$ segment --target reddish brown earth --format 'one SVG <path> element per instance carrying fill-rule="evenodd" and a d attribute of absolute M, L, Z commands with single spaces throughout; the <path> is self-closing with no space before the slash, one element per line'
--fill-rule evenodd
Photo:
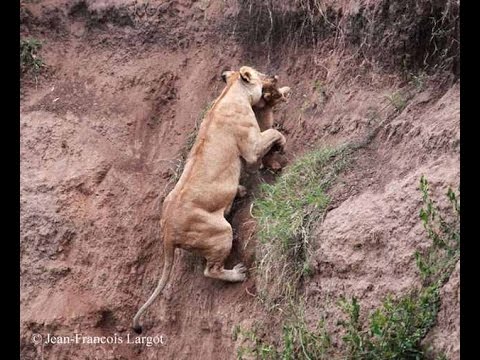
<path fill-rule="evenodd" d="M 306 46 L 263 53 L 248 47 L 230 29 L 241 6 L 234 1 L 151 1 L 146 13 L 127 1 L 46 1 L 21 2 L 21 36 L 38 38 L 44 43 L 40 54 L 48 66 L 36 80 L 28 73 L 21 78 L 21 259 L 21 358 L 31 359 L 234 359 L 238 344 L 232 338 L 233 328 L 260 320 L 280 334 L 280 318 L 267 313 L 255 298 L 255 279 L 253 275 L 243 284 L 228 284 L 203 277 L 203 260 L 178 250 L 170 284 L 144 317 L 145 335 L 165 337 L 165 345 L 151 346 L 125 343 L 133 315 L 154 289 L 163 261 L 158 225 L 162 200 L 173 186 L 187 140 L 208 104 L 218 96 L 223 86 L 220 77 L 222 70 L 249 64 L 265 72 L 275 72 L 294 91 L 288 104 L 276 108 L 277 127 L 288 137 L 286 153 L 290 161 L 311 148 L 359 139 L 381 122 L 381 128 L 369 145 L 355 152 L 353 164 L 344 172 L 331 191 L 333 203 L 322 224 L 316 229 L 317 249 L 314 259 L 315 276 L 304 285 L 307 298 L 307 319 L 313 324 L 322 314 L 332 321 L 340 316 L 335 301 L 341 296 L 357 295 L 364 312 L 374 308 L 387 293 L 401 294 L 418 282 L 413 251 L 430 245 L 418 217 L 421 198 L 418 185 L 421 174 L 429 179 L 435 198 L 442 199 L 448 186 L 459 186 L 459 85 L 435 76 L 425 78 L 423 89 L 407 84 L 402 76 L 374 64 L 352 62 L 349 51 L 316 52 Z M 459 359 L 459 265 L 443 290 L 438 322 L 425 341 L 452 359 Z M 274 175 L 263 172 L 251 176 L 249 197 L 237 201 L 231 219 L 235 234 L 231 263 L 241 260 L 253 267 L 255 242 L 255 223 L 248 213 L 257 182 L 274 180 Z M 124 338 L 124 344 L 33 344 L 33 334 L 64 336 L 115 336 Z M 400 89 L 412 94 L 403 110 L 397 112 L 386 97 Z M 361 2 L 352 1 L 343 6 L 351 11 Z"/>

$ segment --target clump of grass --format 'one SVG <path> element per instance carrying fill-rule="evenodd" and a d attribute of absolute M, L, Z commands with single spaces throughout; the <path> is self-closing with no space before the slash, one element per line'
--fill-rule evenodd
<path fill-rule="evenodd" d="M 310 102 L 306 99 L 305 99 L 301 106 L 301 111 L 304 112 L 311 106 Z"/>
<path fill-rule="evenodd" d="M 425 89 L 425 85 L 427 77 L 426 73 L 425 72 L 421 72 L 417 74 L 410 74 L 411 80 L 410 78 L 410 83 L 414 85 L 414 86 L 417 91 L 421 91 Z"/>
<path fill-rule="evenodd" d="M 326 95 L 326 88 L 325 84 L 321 81 L 317 79 L 314 83 L 314 87 L 315 91 L 322 95 Z"/>
<path fill-rule="evenodd" d="M 255 45 L 270 57 L 281 46 L 295 51 L 300 48 L 310 49 L 327 45 L 337 54 L 343 54 L 345 50 L 352 50 L 352 56 L 349 61 L 354 60 L 357 66 L 365 64 L 372 67 L 383 66 L 409 72 L 421 69 L 436 71 L 449 70 L 459 77 L 460 41 L 460 11 L 459 2 L 454 0 L 441 0 L 432 6 L 431 1 L 398 1 L 393 3 L 389 0 L 379 0 L 372 6 L 360 6 L 354 11 L 344 14 L 341 6 L 318 0 L 297 0 L 286 2 L 276 2 L 269 0 L 239 0 L 240 9 L 235 22 L 228 21 L 228 30 L 250 49 Z"/>
<path fill-rule="evenodd" d="M 238 326 L 239 327 L 235 327 L 233 335 L 233 340 L 236 341 L 241 337 L 245 341 L 247 341 L 247 345 L 238 347 L 237 352 L 237 359 L 241 360 L 254 358 L 264 360 L 273 360 L 277 359 L 277 353 L 276 347 L 262 340 L 257 334 L 257 330 L 255 327 L 251 329 L 242 329 Z"/>
<path fill-rule="evenodd" d="M 381 305 L 369 315 L 365 325 L 360 320 L 361 309 L 358 300 L 354 297 L 349 300 L 343 298 L 340 302 L 340 306 L 346 315 L 346 320 L 337 322 L 344 332 L 338 347 L 333 348 L 328 331 L 321 322 L 315 330 L 310 330 L 306 325 L 302 303 L 291 301 L 289 311 L 283 313 L 286 317 L 282 330 L 283 336 L 280 344 L 273 345 L 256 336 L 255 329 L 251 331 L 250 338 L 254 340 L 254 346 L 241 353 L 253 355 L 258 359 L 282 359 L 286 360 L 309 359 L 393 360 L 400 359 L 422 359 L 431 358 L 432 354 L 422 344 L 422 340 L 435 324 L 440 304 L 440 289 L 450 276 L 459 258 L 460 235 L 459 231 L 460 209 L 458 196 L 450 187 L 446 193 L 450 204 L 450 211 L 444 212 L 430 198 L 428 181 L 422 176 L 420 182 L 423 204 L 419 216 L 433 245 L 423 254 L 415 252 L 418 268 L 423 280 L 422 285 L 399 297 L 387 296 Z M 435 358 L 438 360 L 447 358 L 441 353 Z"/>
<path fill-rule="evenodd" d="M 370 107 L 366 115 L 368 119 L 368 125 L 377 125 L 381 120 L 381 115 L 379 110 L 375 107 Z"/>
<path fill-rule="evenodd" d="M 397 91 L 392 94 L 385 97 L 390 101 L 390 102 L 392 106 L 396 109 L 397 112 L 401 112 L 405 108 L 407 104 L 407 100 L 403 94 L 399 91 Z"/>
<path fill-rule="evenodd" d="M 32 38 L 26 39 L 20 39 L 20 64 L 21 72 L 24 73 L 29 71 L 33 71 L 36 76 L 45 65 L 38 53 L 42 46 L 42 43 L 38 39 Z"/>
<path fill-rule="evenodd" d="M 319 96 L 320 104 L 321 106 L 325 105 L 326 101 L 328 100 L 327 87 L 323 82 L 317 79 L 314 83 L 314 89 L 318 95 Z"/>
<path fill-rule="evenodd" d="M 257 220 L 257 236 L 259 240 L 256 257 L 257 267 L 257 286 L 260 291 L 260 295 L 268 305 L 274 305 L 294 296 L 298 285 L 302 278 L 311 274 L 312 269 L 309 263 L 309 256 L 313 249 L 314 243 L 311 238 L 311 232 L 324 213 L 330 201 L 326 192 L 339 173 L 348 164 L 348 156 L 351 150 L 349 146 L 343 146 L 335 149 L 323 148 L 312 151 L 299 158 L 283 172 L 274 184 L 263 184 L 260 188 L 260 194 L 256 199 L 253 206 L 253 215 Z"/>
<path fill-rule="evenodd" d="M 278 344 L 270 343 L 257 336 L 257 329 L 244 330 L 237 327 L 235 333 L 240 334 L 250 342 L 251 346 L 249 347 L 242 346 L 238 348 L 237 359 L 253 358 L 265 360 L 291 359 L 300 360 L 315 360 L 330 359 L 331 341 L 330 337 L 325 329 L 324 322 L 321 320 L 317 323 L 315 328 L 311 329 L 307 326 L 302 306 L 292 304 L 290 309 L 294 311 L 291 319 L 284 324 L 282 330 L 282 336 Z M 233 340 L 237 341 L 237 335 Z"/>
<path fill-rule="evenodd" d="M 283 328 L 283 343 L 281 355 L 275 359 L 298 359 L 313 360 L 330 359 L 331 357 L 330 351 L 331 341 L 330 337 L 325 328 L 323 321 L 319 321 L 314 329 L 312 331 L 306 324 L 303 312 L 301 315 L 296 317 L 285 324 Z"/>

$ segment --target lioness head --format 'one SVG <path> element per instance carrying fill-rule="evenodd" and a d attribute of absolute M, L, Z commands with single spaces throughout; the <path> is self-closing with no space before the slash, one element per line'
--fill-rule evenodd
<path fill-rule="evenodd" d="M 251 105 L 255 105 L 261 100 L 262 96 L 262 92 L 263 86 L 266 82 L 271 81 L 272 78 L 248 66 L 242 66 L 239 71 L 222 71 L 222 79 L 229 85 L 236 81 L 240 81 L 241 84 L 248 92 Z"/>

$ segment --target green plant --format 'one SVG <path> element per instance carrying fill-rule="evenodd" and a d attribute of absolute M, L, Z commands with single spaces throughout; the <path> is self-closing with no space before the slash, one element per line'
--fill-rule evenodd
<path fill-rule="evenodd" d="M 352 355 L 353 354 L 352 358 L 356 358 L 357 354 L 361 355 L 365 353 L 365 342 L 364 337 L 361 331 L 361 326 L 359 322 L 360 310 L 360 306 L 356 298 L 354 296 L 350 302 L 343 298 L 340 302 L 340 306 L 343 310 L 348 316 L 347 321 L 339 321 L 338 324 L 344 327 L 346 332 L 342 339 L 346 345 L 348 353 Z"/>
<path fill-rule="evenodd" d="M 239 325 L 235 325 L 235 326 L 232 331 L 232 340 L 235 341 L 238 339 L 238 336 L 241 331 L 241 327 Z"/>
<path fill-rule="evenodd" d="M 41 68 L 45 66 L 43 60 L 39 57 L 38 53 L 42 46 L 42 44 L 39 40 L 32 38 L 27 39 L 20 39 L 20 66 L 22 73 L 32 70 L 36 76 L 40 72 Z"/>
<path fill-rule="evenodd" d="M 319 101 L 321 106 L 324 106 L 328 99 L 327 90 L 326 84 L 319 80 L 315 80 L 314 84 L 314 88 L 318 96 Z"/>
<path fill-rule="evenodd" d="M 419 214 L 428 237 L 432 240 L 432 246 L 423 254 L 418 251 L 415 254 L 416 262 L 424 282 L 428 283 L 445 281 L 449 276 L 460 256 L 460 249 L 459 251 L 460 239 L 459 225 L 460 219 L 460 207 L 458 197 L 450 187 L 446 194 L 451 207 L 451 213 L 446 216 L 442 214 L 440 210 L 431 199 L 429 195 L 429 185 L 427 180 L 422 176 L 420 183 L 420 188 L 423 198 L 423 205 Z"/>
<path fill-rule="evenodd" d="M 419 271 L 423 279 L 423 285 L 418 289 L 413 289 L 405 295 L 399 298 L 387 297 L 383 304 L 370 315 L 368 330 L 363 330 L 358 321 L 360 309 L 357 299 L 353 298 L 351 302 L 343 301 L 342 307 L 348 316 L 348 320 L 342 323 L 346 330 L 346 334 L 343 339 L 348 349 L 348 359 L 424 359 L 427 351 L 421 347 L 421 341 L 434 324 L 439 310 L 440 292 L 441 286 L 450 276 L 459 258 L 459 246 L 460 242 L 459 225 L 460 208 L 457 196 L 450 187 L 446 193 L 452 207 L 450 213 L 443 215 L 436 204 L 430 199 L 428 181 L 422 176 L 420 180 L 420 189 L 422 193 L 423 203 L 419 216 L 427 232 L 428 238 L 432 240 L 432 245 L 425 254 L 415 253 L 416 260 Z"/>
<path fill-rule="evenodd" d="M 370 107 L 367 112 L 366 116 L 368 120 L 368 125 L 377 125 L 381 120 L 381 115 L 379 110 L 375 107 Z"/>
<path fill-rule="evenodd" d="M 429 286 L 419 291 L 415 290 L 397 299 L 390 296 L 386 298 L 381 306 L 374 311 L 369 318 L 369 327 L 363 328 L 359 322 L 360 307 L 356 299 L 352 298 L 351 302 L 344 300 L 342 307 L 348 316 L 348 320 L 340 323 L 346 330 L 346 334 L 343 338 L 348 359 L 368 360 L 381 359 L 421 359 L 424 355 L 424 351 L 421 346 L 421 341 L 427 333 L 430 328 L 434 325 L 439 306 L 439 288 L 435 286 Z"/>
<path fill-rule="evenodd" d="M 448 360 L 447 356 L 442 352 L 436 356 L 435 359 L 436 360 Z"/>
<path fill-rule="evenodd" d="M 314 243 L 311 238 L 311 232 L 324 213 L 330 200 L 326 192 L 339 173 L 348 164 L 348 156 L 351 150 L 349 146 L 344 146 L 334 149 L 324 148 L 311 151 L 298 159 L 286 169 L 274 184 L 262 184 L 259 196 L 255 199 L 253 207 L 253 215 L 257 220 L 257 235 L 259 240 L 257 248 L 257 282 L 262 298 L 271 306 L 295 295 L 297 286 L 304 276 L 313 274 L 313 270 L 309 263 L 309 256 L 313 248 Z"/>
<path fill-rule="evenodd" d="M 314 269 L 312 265 L 310 263 L 306 262 L 303 265 L 302 272 L 302 276 L 305 277 L 312 277 L 314 274 Z"/>
<path fill-rule="evenodd" d="M 411 78 L 411 80 L 410 81 L 417 90 L 418 91 L 422 91 L 425 87 L 426 77 L 427 77 L 425 72 L 421 72 L 416 75 L 414 74 L 410 74 Z"/>
<path fill-rule="evenodd" d="M 326 88 L 325 84 L 321 81 L 317 79 L 314 83 L 314 87 L 315 91 L 319 93 L 321 95 L 326 96 Z"/>
<path fill-rule="evenodd" d="M 386 96 L 386 97 L 390 102 L 393 107 L 399 112 L 403 111 L 407 104 L 407 100 L 403 94 L 399 91 L 397 91 L 390 95 Z"/>
<path fill-rule="evenodd" d="M 300 108 L 301 112 L 305 112 L 310 106 L 310 103 L 308 99 L 305 99 L 302 104 Z"/>

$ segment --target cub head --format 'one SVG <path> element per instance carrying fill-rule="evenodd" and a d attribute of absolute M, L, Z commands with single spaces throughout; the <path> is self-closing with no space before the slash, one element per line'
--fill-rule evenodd
<path fill-rule="evenodd" d="M 239 82 L 240 86 L 244 87 L 247 91 L 251 105 L 255 105 L 261 100 L 262 96 L 262 89 L 264 84 L 267 80 L 272 78 L 248 66 L 242 66 L 239 71 L 223 71 L 221 77 L 229 86 L 235 82 Z"/>
<path fill-rule="evenodd" d="M 288 101 L 288 95 L 291 91 L 290 87 L 286 86 L 284 87 L 278 88 L 276 84 L 265 84 L 262 90 L 262 98 L 260 102 L 255 106 L 260 108 L 265 107 L 273 107 L 279 103 Z"/>

